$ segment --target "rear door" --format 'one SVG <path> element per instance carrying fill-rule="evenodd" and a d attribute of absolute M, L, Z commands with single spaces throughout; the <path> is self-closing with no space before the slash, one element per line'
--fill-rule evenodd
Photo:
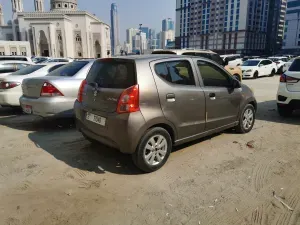
<path fill-rule="evenodd" d="M 222 127 L 236 122 L 240 107 L 240 103 L 242 98 L 241 88 L 237 89 L 231 89 L 232 79 L 230 75 L 220 67 L 210 62 L 202 60 L 195 59 L 195 63 L 197 66 L 202 79 L 202 83 L 206 101 L 206 123 L 205 130 L 207 131 Z"/>
<path fill-rule="evenodd" d="M 286 83 L 288 91 L 293 92 L 300 92 L 300 58 L 298 58 L 294 60 L 290 67 L 288 71 L 285 72 L 286 76 L 290 77 L 289 78 Z"/>
<path fill-rule="evenodd" d="M 116 112 L 117 108 L 118 100 L 122 92 L 126 89 L 136 84 L 136 74 L 135 61 L 128 59 L 104 59 L 95 61 L 90 70 L 87 76 L 86 80 L 87 82 L 85 95 L 83 97 L 83 102 L 86 110 L 98 114 L 112 113 Z"/>
<path fill-rule="evenodd" d="M 179 139 L 185 138 L 204 132 L 205 126 L 205 96 L 203 91 L 199 85 L 199 81 L 196 73 L 196 69 L 191 58 L 187 58 L 185 59 L 176 59 L 160 60 L 150 63 L 151 67 L 157 87 L 162 110 L 167 120 L 168 120 L 176 127 Z"/>

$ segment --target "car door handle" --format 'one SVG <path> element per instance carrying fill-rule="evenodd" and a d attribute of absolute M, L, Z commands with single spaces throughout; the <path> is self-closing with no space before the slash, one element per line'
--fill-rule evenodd
<path fill-rule="evenodd" d="M 171 93 L 170 93 L 166 95 L 166 98 L 168 102 L 175 102 L 175 94 Z"/>
<path fill-rule="evenodd" d="M 214 93 L 209 93 L 209 97 L 211 100 L 215 100 L 216 98 L 216 94 Z"/>

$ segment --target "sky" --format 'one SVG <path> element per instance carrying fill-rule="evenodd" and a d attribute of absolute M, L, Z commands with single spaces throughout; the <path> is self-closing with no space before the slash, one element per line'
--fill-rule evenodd
<path fill-rule="evenodd" d="M 78 7 L 80 10 L 84 10 L 96 15 L 100 20 L 110 25 L 110 7 L 112 3 L 116 3 L 118 7 L 119 18 L 120 36 L 121 43 L 125 42 L 126 36 L 126 28 L 136 27 L 137 28 L 140 23 L 151 28 L 156 29 L 156 32 L 161 31 L 162 27 L 162 20 L 166 18 L 170 18 L 175 19 L 176 0 L 78 0 Z M 6 22 L 11 19 L 12 15 L 11 4 L 11 0 L 0 0 L 0 5 L 1 3 L 3 7 L 4 17 Z M 34 0 L 23 0 L 24 7 L 24 11 L 34 11 Z M 44 0 L 46 10 L 48 11 L 50 7 L 50 0 Z"/>

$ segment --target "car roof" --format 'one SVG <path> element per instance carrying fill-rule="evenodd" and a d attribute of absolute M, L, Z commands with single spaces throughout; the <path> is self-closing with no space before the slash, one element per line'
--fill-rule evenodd
<path fill-rule="evenodd" d="M 191 52 L 207 53 L 218 54 L 210 50 L 202 49 L 156 49 L 152 52 L 172 52 L 177 54 L 181 54 Z"/>
<path fill-rule="evenodd" d="M 262 58 L 256 58 L 252 59 L 248 59 L 247 61 L 254 61 L 257 60 L 255 61 L 260 60 L 268 60 L 270 59 Z"/>
<path fill-rule="evenodd" d="M 70 62 L 48 62 L 46 63 L 35 64 L 38 65 L 43 65 L 47 66 L 54 65 L 52 66 L 57 65 L 63 64 L 67 64 Z"/>
<path fill-rule="evenodd" d="M 268 57 L 271 58 L 288 58 L 284 56 L 271 56 L 273 57 Z"/>
<path fill-rule="evenodd" d="M 30 61 L 23 61 L 19 60 L 21 61 L 17 60 L 2 60 L 4 61 L 0 61 L 0 64 L 9 63 L 25 64 L 34 64 Z"/>

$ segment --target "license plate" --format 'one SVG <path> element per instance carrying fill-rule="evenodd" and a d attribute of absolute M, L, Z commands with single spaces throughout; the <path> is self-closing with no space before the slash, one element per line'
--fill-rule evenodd
<path fill-rule="evenodd" d="M 28 105 L 24 105 L 23 107 L 23 111 L 27 114 L 32 114 L 32 106 Z"/>
<path fill-rule="evenodd" d="M 100 125 L 105 126 L 106 120 L 106 118 L 100 116 L 87 112 L 86 115 L 86 120 L 96 123 Z"/>

